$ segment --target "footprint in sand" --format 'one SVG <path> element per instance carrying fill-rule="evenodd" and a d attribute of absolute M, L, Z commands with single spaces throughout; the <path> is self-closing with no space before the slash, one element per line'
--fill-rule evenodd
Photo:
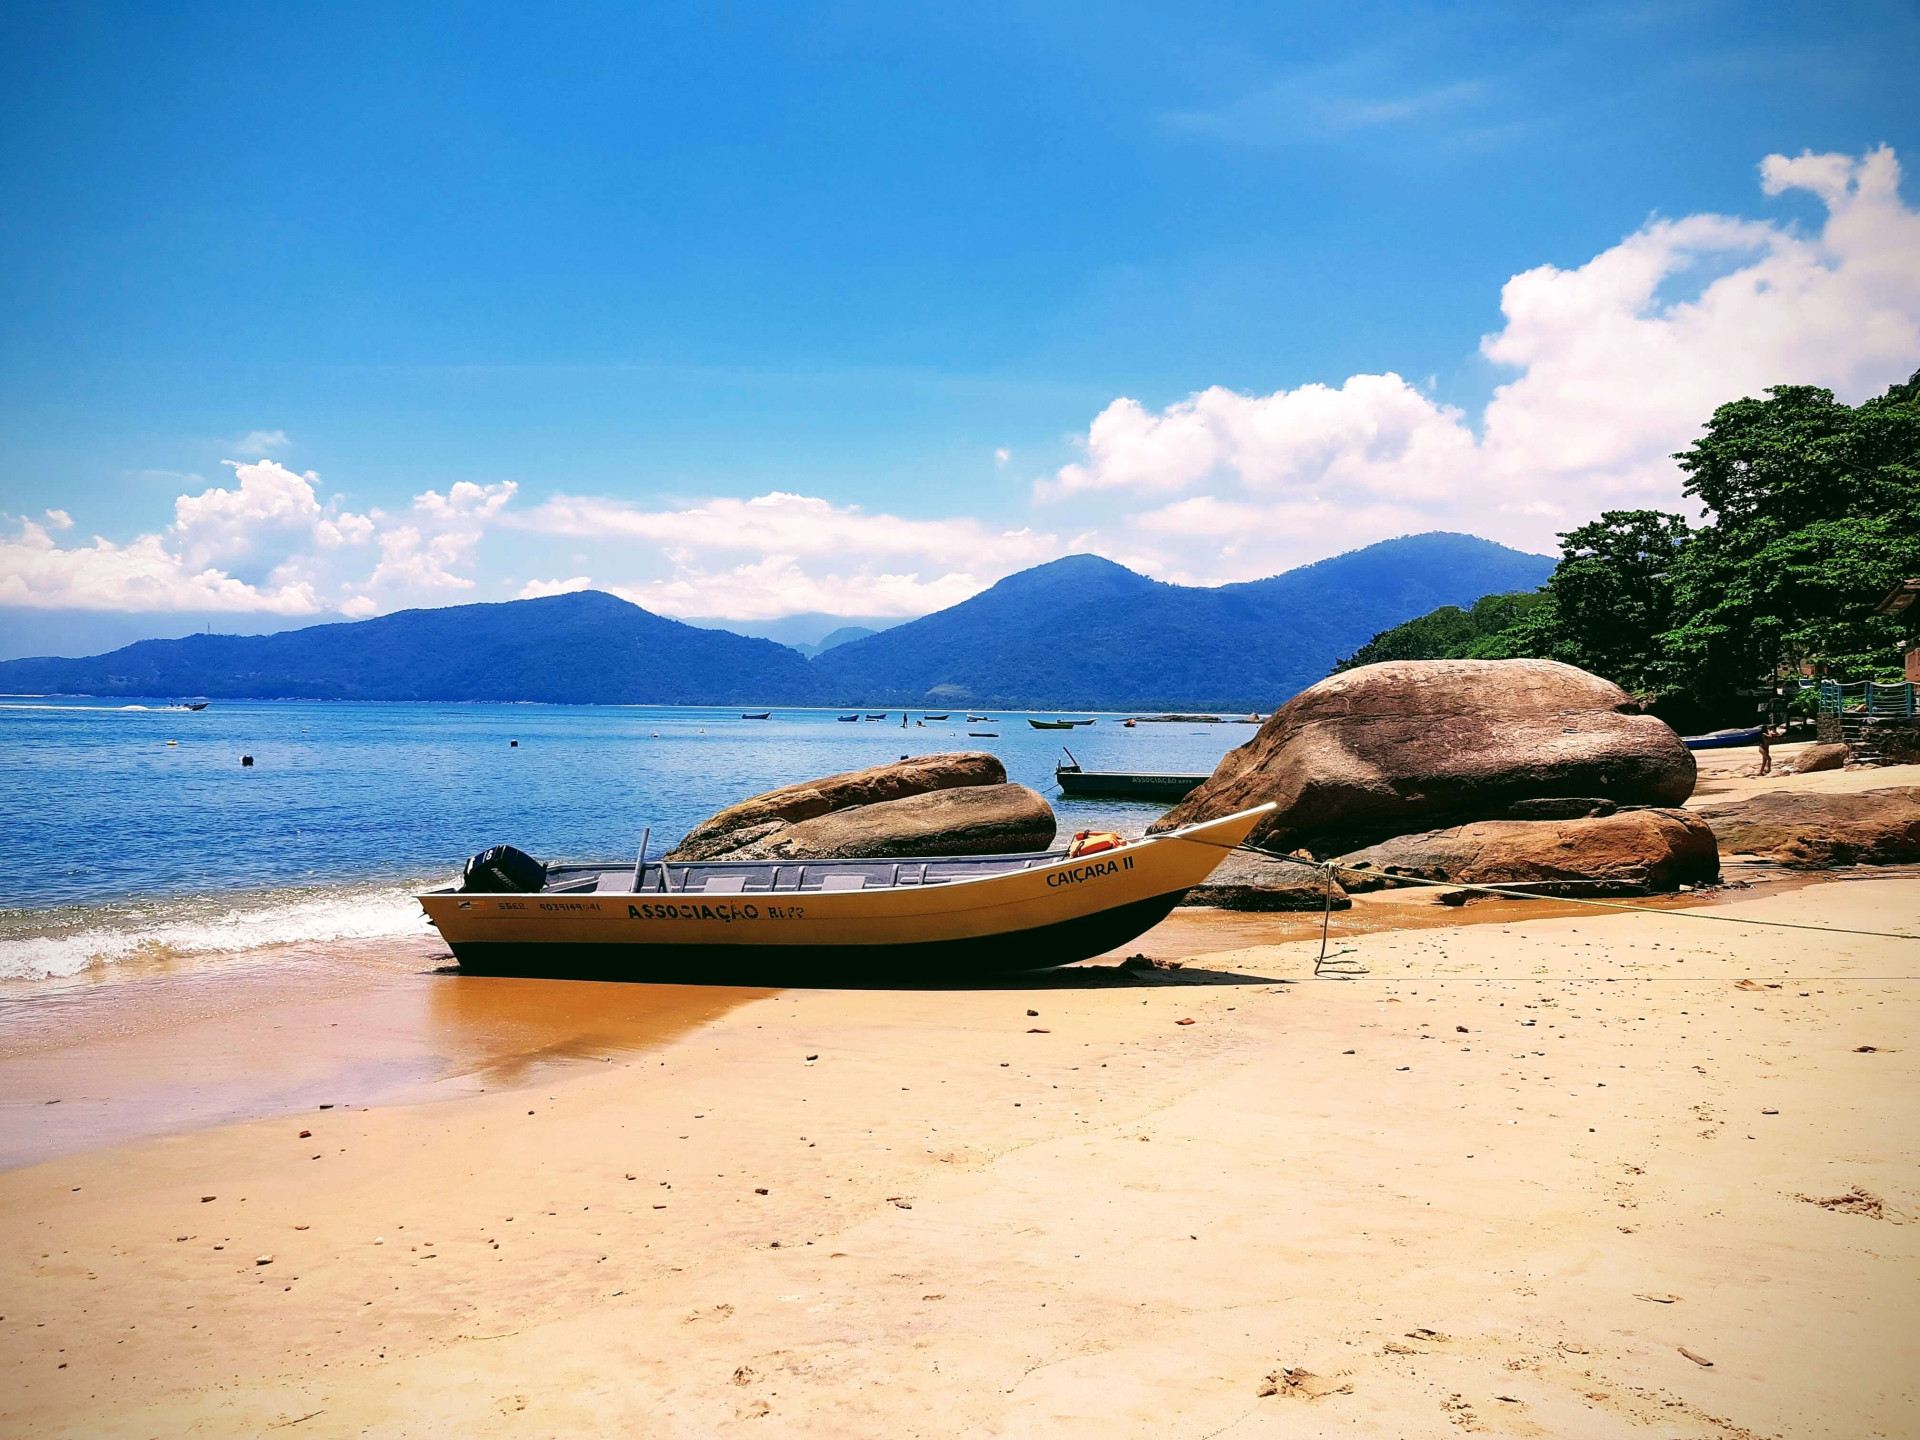
<path fill-rule="evenodd" d="M 1844 1194 L 1824 1198 L 1814 1197 L 1803 1194 L 1796 1194 L 1796 1200 L 1841 1213 L 1861 1215 L 1876 1219 L 1888 1219 L 1893 1218 L 1889 1213 L 1885 1201 L 1880 1197 L 1856 1185 Z"/>
<path fill-rule="evenodd" d="M 1258 1397 L 1280 1396 L 1305 1399 L 1311 1401 L 1323 1399 L 1332 1395 L 1352 1393 L 1353 1385 L 1317 1375 L 1302 1368 L 1284 1368 L 1267 1376 L 1256 1392 Z"/>

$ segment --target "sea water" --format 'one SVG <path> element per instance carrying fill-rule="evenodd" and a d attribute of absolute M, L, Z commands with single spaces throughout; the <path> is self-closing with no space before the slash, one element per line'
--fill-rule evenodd
<path fill-rule="evenodd" d="M 1249 724 L 1150 723 L 1126 730 L 1112 714 L 1070 732 L 1032 730 L 1024 712 L 993 712 L 992 722 L 920 721 L 923 711 L 844 723 L 833 710 L 778 710 L 765 722 L 713 708 L 217 701 L 200 713 L 149 702 L 0 698 L 0 980 L 79 975 L 135 956 L 237 953 L 271 945 L 431 934 L 411 893 L 452 879 L 469 853 L 507 842 L 548 861 L 632 861 L 647 827 L 655 857 L 714 810 L 779 785 L 914 755 L 974 748 L 997 754 L 1013 779 L 1050 798 L 1063 835 L 1091 827 L 1139 835 L 1162 809 L 1143 802 L 1065 799 L 1052 780 L 1064 743 L 1085 769 L 1209 773 L 1225 751 L 1254 734 Z"/>

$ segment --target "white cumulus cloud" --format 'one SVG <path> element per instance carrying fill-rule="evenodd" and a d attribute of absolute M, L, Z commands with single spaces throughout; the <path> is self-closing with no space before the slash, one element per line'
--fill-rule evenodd
<path fill-rule="evenodd" d="M 368 592 L 386 592 L 390 598 L 431 596 L 434 591 L 474 589 L 476 581 L 464 572 L 473 566 L 478 548 L 488 526 L 510 502 L 518 488 L 514 481 L 485 486 L 457 481 L 444 496 L 430 489 L 419 495 L 404 519 L 375 510 L 380 560 L 365 585 Z"/>
<path fill-rule="evenodd" d="M 235 483 L 177 496 L 172 525 L 121 544 L 96 536 L 91 544 L 60 546 L 50 533 L 73 525 L 64 511 L 48 511 L 46 525 L 22 519 L 14 537 L 0 537 L 0 604 L 146 612 L 200 611 L 305 615 L 334 611 L 355 618 L 475 585 L 462 571 L 471 567 L 486 528 L 513 496 L 514 486 L 457 483 L 444 495 L 427 490 L 400 516 L 374 510 L 362 515 L 320 495 L 318 474 L 293 472 L 270 459 L 253 463 L 229 462 Z"/>
<path fill-rule="evenodd" d="M 165 544 L 161 535 L 146 534 L 122 546 L 97 536 L 91 545 L 57 547 L 46 528 L 24 519 L 16 536 L 0 538 L 0 605 L 148 612 L 196 611 L 249 612 L 296 615 L 317 613 L 323 606 L 311 586 L 299 583 L 253 585 L 214 567 L 195 568 Z"/>
<path fill-rule="evenodd" d="M 915 615 L 956 603 L 1006 574 L 1061 554 L 1058 538 L 1026 528 L 1000 529 L 968 517 L 920 520 L 833 504 L 819 497 L 774 491 L 748 499 L 718 498 L 677 509 L 652 509 L 614 500 L 559 496 L 513 517 L 512 524 L 526 531 L 587 542 L 640 542 L 665 575 L 614 579 L 605 587 L 659 613 L 762 619 L 804 611 L 872 615 Z M 627 575 L 637 568 L 629 552 Z"/>
<path fill-rule="evenodd" d="M 1681 507 L 1680 475 L 1669 456 L 1689 444 L 1716 405 L 1782 383 L 1820 384 L 1857 403 L 1920 365 L 1920 214 L 1901 202 L 1897 157 L 1884 146 L 1857 159 L 1838 155 L 1768 156 L 1760 170 L 1765 191 L 1808 190 L 1828 208 L 1819 233 L 1711 214 L 1651 222 L 1577 269 L 1543 266 L 1513 277 L 1502 290 L 1503 329 L 1482 339 L 1485 357 L 1519 373 L 1493 393 L 1476 434 L 1468 418 L 1389 372 L 1253 397 L 1214 387 L 1157 412 L 1123 397 L 1096 417 L 1083 440 L 1084 458 L 1035 485 L 1037 502 L 1102 510 L 1082 539 L 1171 578 L 1244 579 L 1413 529 L 1460 528 L 1538 550 L 1553 549 L 1555 533 L 1612 506 Z"/>
<path fill-rule="evenodd" d="M 523 585 L 517 593 L 516 598 L 523 599 L 543 598 L 558 595 L 572 593 L 592 588 L 592 579 L 588 576 L 582 575 L 565 579 L 545 580 L 532 580 Z"/>

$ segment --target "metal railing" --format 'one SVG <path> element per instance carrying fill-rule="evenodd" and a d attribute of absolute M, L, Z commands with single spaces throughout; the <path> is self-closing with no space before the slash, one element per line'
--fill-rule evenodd
<path fill-rule="evenodd" d="M 1869 681 L 1846 683 L 1823 679 L 1819 683 L 1818 705 L 1821 712 L 1853 719 L 1884 717 L 1910 717 L 1920 713 L 1920 704 L 1916 700 L 1916 686 L 1911 682 L 1875 682 Z"/>

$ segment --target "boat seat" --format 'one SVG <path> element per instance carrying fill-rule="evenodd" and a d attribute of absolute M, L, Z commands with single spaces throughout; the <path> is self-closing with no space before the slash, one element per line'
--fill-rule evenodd
<path fill-rule="evenodd" d="M 867 878 L 864 874 L 829 874 L 823 878 L 821 889 L 828 892 L 861 890 L 865 887 Z"/>
<path fill-rule="evenodd" d="M 633 871 L 629 869 L 624 871 L 601 872 L 594 887 L 595 893 L 630 893 L 633 888 Z"/>
<path fill-rule="evenodd" d="M 732 876 L 715 876 L 707 878 L 702 894 L 742 894 L 748 877 L 737 875 Z"/>

